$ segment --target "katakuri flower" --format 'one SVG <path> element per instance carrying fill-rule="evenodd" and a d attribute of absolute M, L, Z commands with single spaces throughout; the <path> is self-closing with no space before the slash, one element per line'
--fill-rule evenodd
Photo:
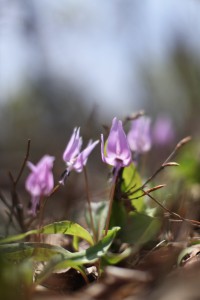
<path fill-rule="evenodd" d="M 75 128 L 63 154 L 63 159 L 67 166 L 67 167 L 60 180 L 59 183 L 64 184 L 64 182 L 66 178 L 73 169 L 77 172 L 82 172 L 83 168 L 86 164 L 89 156 L 92 151 L 99 142 L 98 140 L 94 142 L 93 143 L 91 139 L 85 149 L 81 152 L 80 152 L 82 144 L 82 137 L 80 137 L 80 128 Z"/>
<path fill-rule="evenodd" d="M 175 137 L 175 133 L 171 118 L 169 116 L 165 115 L 162 116 L 162 115 L 157 118 L 153 128 L 153 139 L 156 144 L 163 146 L 167 145 L 173 142 Z"/>
<path fill-rule="evenodd" d="M 131 128 L 127 135 L 127 139 L 130 147 L 132 151 L 138 154 L 140 154 L 149 151 L 151 147 L 152 143 L 151 135 L 150 133 L 150 129 L 151 121 L 149 117 L 143 116 L 131 122 Z"/>
<path fill-rule="evenodd" d="M 105 150 L 106 154 L 104 152 L 104 138 L 102 133 L 101 136 L 101 153 L 103 162 L 113 166 L 116 170 L 117 173 L 121 167 L 125 167 L 129 165 L 132 161 L 132 157 L 130 148 L 127 141 L 126 135 L 123 129 L 122 122 L 121 120 L 117 120 L 116 116 L 112 122 L 112 124 L 109 135 L 107 140 L 106 151 Z"/>
<path fill-rule="evenodd" d="M 54 180 L 52 172 L 53 164 L 55 158 L 51 156 L 47 155 L 46 155 L 35 165 L 30 162 L 26 163 L 31 171 L 25 183 L 26 190 L 31 194 L 32 198 L 31 200 L 32 204 L 32 214 L 36 216 L 37 207 L 42 196 L 49 196 L 54 186 Z"/>

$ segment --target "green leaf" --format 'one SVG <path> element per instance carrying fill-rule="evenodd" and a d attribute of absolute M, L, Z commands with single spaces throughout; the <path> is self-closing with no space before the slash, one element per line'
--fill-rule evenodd
<path fill-rule="evenodd" d="M 72 244 L 75 251 L 78 251 L 79 249 L 79 238 L 77 236 L 73 236 L 73 239 Z"/>
<path fill-rule="evenodd" d="M 62 259 L 60 255 L 55 255 L 45 266 L 41 273 L 37 274 L 37 275 L 35 278 L 36 285 L 37 284 L 39 284 L 46 279 L 50 275 L 55 271 L 59 271 L 65 268 L 64 267 L 62 264 Z M 67 265 L 65 260 L 64 260 L 66 268 L 67 267 L 71 267 L 75 269 L 81 273 L 86 282 L 88 282 L 86 271 L 85 267 L 82 265 L 75 264 L 68 262 L 68 264 Z"/>
<path fill-rule="evenodd" d="M 56 222 L 45 226 L 37 230 L 32 230 L 22 234 L 11 236 L 8 237 L 0 240 L 0 244 L 8 243 L 18 241 L 25 238 L 26 237 L 33 234 L 58 234 L 56 233 L 62 234 L 66 234 L 74 236 L 76 236 L 85 240 L 91 245 L 93 245 L 94 244 L 93 239 L 89 232 L 81 226 L 79 224 L 69 221 L 63 221 L 59 222 Z"/>
<path fill-rule="evenodd" d="M 34 261 L 47 261 L 51 259 L 54 256 L 58 254 L 63 256 L 65 257 L 70 254 L 70 252 L 59 246 L 52 245 L 43 243 L 23 242 L 25 243 L 16 243 L 0 245 L 0 254 L 3 254 L 5 258 L 9 261 L 18 262 L 20 262 L 31 257 L 34 258 Z"/>
<path fill-rule="evenodd" d="M 160 220 L 157 218 L 151 217 L 147 215 L 140 213 L 135 212 L 130 214 L 129 215 L 126 226 L 120 233 L 120 236 L 123 242 L 125 242 L 136 245 L 136 246 L 140 246 L 148 242 L 154 238 L 158 232 L 160 228 L 161 224 Z"/>
<path fill-rule="evenodd" d="M 106 201 L 102 201 L 97 203 L 92 203 L 92 213 L 94 224 L 95 230 L 97 234 L 97 240 L 100 239 L 102 232 L 105 227 L 106 218 L 108 213 L 108 202 Z M 91 228 L 90 218 L 88 210 L 86 210 L 86 220 L 89 227 Z M 120 224 L 117 224 L 117 226 L 120 226 Z M 116 224 L 113 226 L 114 227 Z"/>
<path fill-rule="evenodd" d="M 41 282 L 42 280 L 55 270 L 60 270 L 66 268 L 71 267 L 79 271 L 85 278 L 84 270 L 82 266 L 75 262 L 73 262 L 73 253 L 72 253 L 61 247 L 43 243 L 14 243 L 16 244 L 0 245 L 0 253 L 5 259 L 6 257 L 7 262 L 14 263 L 19 265 L 28 259 L 32 258 L 33 262 L 48 262 L 48 264 L 44 271 L 37 277 L 37 283 Z"/>
<path fill-rule="evenodd" d="M 129 167 L 124 168 L 122 176 L 123 180 L 121 188 L 122 188 L 122 191 L 126 193 L 127 192 L 131 190 L 131 192 L 142 186 L 142 181 L 140 176 L 136 169 L 136 168 L 133 163 L 128 166 Z M 138 212 L 142 212 L 143 211 L 145 206 L 144 201 L 144 197 L 140 197 L 141 198 L 137 199 L 131 201 L 133 206 L 135 207 Z M 141 191 L 136 191 L 138 192 L 132 193 L 129 197 L 130 199 L 139 197 L 142 193 Z"/>
<path fill-rule="evenodd" d="M 88 249 L 78 252 L 72 253 L 63 248 L 59 246 L 52 245 L 43 243 L 17 243 L 2 245 L 0 245 L 0 253 L 4 255 L 8 260 L 18 261 L 23 260 L 27 258 L 32 257 L 37 261 L 47 261 L 55 255 L 61 255 L 63 259 L 70 260 L 76 263 L 84 264 L 92 262 L 96 260 L 102 256 L 107 252 L 120 228 L 116 227 L 111 230 L 109 230 L 107 235 L 95 245 L 88 248 Z"/>
<path fill-rule="evenodd" d="M 38 232 L 37 230 L 30 230 L 32 231 L 28 231 L 28 232 L 16 235 L 9 236 L 5 238 L 0 239 L 0 244 L 10 243 L 11 242 L 15 242 L 23 239 L 30 235 L 35 234 L 39 233 Z"/>
<path fill-rule="evenodd" d="M 59 233 L 66 234 L 74 236 L 76 236 L 85 240 L 90 244 L 92 245 L 94 244 L 93 239 L 89 232 L 84 228 L 78 224 L 70 221 L 62 221 L 60 222 L 56 222 L 52 224 L 47 225 L 40 229 L 39 233 L 48 234 L 54 234 Z"/>
<path fill-rule="evenodd" d="M 5 260 L 5 259 L 2 254 L 1 256 L 0 254 L 0 271 L 1 269 L 0 276 L 0 298 L 3 299 L 29 299 L 30 297 L 30 291 L 33 287 L 33 261 L 31 258 L 27 260 L 24 260 L 22 263 L 18 264 L 11 264 Z"/>
<path fill-rule="evenodd" d="M 122 229 L 125 225 L 126 227 L 127 214 L 126 210 L 124 206 L 123 202 L 119 201 L 114 201 L 113 203 L 111 216 L 110 225 L 111 228 L 115 226 L 120 226 Z"/>
<path fill-rule="evenodd" d="M 109 265 L 113 265 L 117 264 L 126 258 L 132 253 L 131 248 L 129 248 L 125 249 L 122 253 L 107 253 L 104 258 L 103 260 L 106 262 L 106 265 L 111 264 Z"/>
<path fill-rule="evenodd" d="M 51 271 L 64 269 L 70 267 L 74 268 L 78 270 L 83 273 L 83 265 L 93 263 L 103 256 L 105 256 L 113 241 L 116 235 L 120 228 L 116 227 L 111 230 L 109 230 L 107 235 L 100 241 L 96 245 L 92 246 L 85 250 L 78 252 L 72 253 L 63 248 L 59 246 L 51 245 L 43 243 L 16 243 L 10 244 L 0 245 L 0 254 L 8 261 L 12 263 L 20 263 L 26 259 L 31 258 L 35 261 L 42 262 L 49 262 L 50 264 L 47 273 Z M 43 279 L 44 275 L 41 275 Z"/>

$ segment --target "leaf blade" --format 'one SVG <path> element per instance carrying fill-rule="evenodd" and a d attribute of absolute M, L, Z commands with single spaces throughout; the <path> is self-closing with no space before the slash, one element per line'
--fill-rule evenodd
<path fill-rule="evenodd" d="M 56 234 L 56 233 L 72 235 L 72 236 L 76 236 L 85 240 L 91 245 L 95 244 L 94 243 L 93 239 L 89 232 L 79 224 L 69 221 L 62 221 L 58 222 L 55 222 L 51 224 L 46 225 L 39 229 L 35 230 L 31 230 L 25 233 L 24 233 L 17 235 L 10 236 L 2 239 L 0 239 L 0 244 L 2 244 L 19 241 L 27 237 L 28 236 L 35 234 Z"/>

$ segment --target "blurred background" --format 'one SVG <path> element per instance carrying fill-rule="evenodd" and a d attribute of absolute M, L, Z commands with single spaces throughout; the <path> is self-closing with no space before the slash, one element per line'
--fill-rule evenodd
<path fill-rule="evenodd" d="M 189 134 L 198 138 L 200 126 L 199 118 L 200 104 L 200 2 L 196 0 L 146 0 L 145 2 L 136 0 L 112 0 L 108 1 L 80 0 L 0 0 L 0 179 L 0 188 L 5 191 L 10 185 L 8 174 L 9 169 L 16 176 L 25 155 L 27 140 L 31 138 L 30 160 L 35 163 L 46 153 L 56 156 L 55 169 L 55 180 L 58 180 L 65 167 L 62 161 L 62 154 L 74 127 L 81 126 L 81 133 L 86 144 L 91 137 L 95 141 L 103 130 L 102 124 L 110 125 L 113 117 L 123 118 L 132 112 L 144 109 L 152 118 L 153 125 L 160 116 L 166 116 L 173 125 L 174 142 Z M 55 202 L 61 201 L 64 208 L 62 212 L 65 216 L 69 214 L 71 204 L 75 198 L 79 199 L 83 197 L 82 176 L 73 173 L 68 182 L 68 186 L 62 190 L 62 199 L 52 199 L 49 204 L 51 218 L 56 217 Z M 105 167 L 101 161 L 98 147 L 89 160 L 88 167 L 91 174 L 90 183 L 93 189 L 100 189 L 107 180 Z M 24 181 L 28 173 L 26 169 L 21 182 L 22 194 Z M 26 203 L 30 197 L 26 193 L 23 198 Z M 172 146 L 168 143 L 165 149 Z"/>

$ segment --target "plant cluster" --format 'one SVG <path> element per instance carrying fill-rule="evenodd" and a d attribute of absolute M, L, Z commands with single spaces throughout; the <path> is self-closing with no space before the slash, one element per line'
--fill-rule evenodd
<path fill-rule="evenodd" d="M 140 249 L 149 242 L 153 242 L 153 247 L 160 242 L 159 236 L 162 224 L 161 211 L 168 214 L 168 217 L 176 221 L 187 222 L 193 225 L 199 225 L 198 221 L 187 219 L 169 209 L 152 195 L 155 191 L 162 189 L 166 184 L 153 185 L 155 177 L 164 169 L 179 166 L 172 159 L 178 150 L 189 141 L 191 137 L 186 137 L 178 143 L 168 157 L 150 177 L 143 178 L 140 166 L 141 159 L 151 148 L 153 141 L 153 136 L 151 132 L 151 119 L 141 112 L 128 117 L 123 121 L 114 118 L 110 129 L 106 138 L 101 134 L 101 153 L 102 161 L 109 166 L 110 183 L 110 192 L 108 201 L 104 201 L 94 204 L 90 196 L 88 177 L 86 166 L 88 158 L 99 142 L 90 140 L 87 146 L 82 150 L 82 137 L 80 137 L 80 128 L 75 128 L 63 154 L 63 160 L 66 166 L 64 171 L 61 175 L 58 183 L 54 184 L 53 166 L 55 157 L 45 154 L 36 165 L 28 160 L 30 149 L 30 140 L 28 143 L 26 155 L 16 180 L 11 174 L 13 205 L 9 204 L 1 192 L 0 197 L 4 204 L 10 212 L 10 222 L 13 218 L 19 223 L 21 230 L 20 234 L 0 238 L 0 265 L 2 270 L 8 270 L 17 276 L 17 280 L 12 278 L 10 284 L 20 287 L 18 294 L 29 300 L 37 285 L 45 283 L 50 275 L 71 269 L 75 270 L 76 274 L 81 275 L 85 283 L 99 279 L 104 271 L 105 266 L 119 264 L 124 260 L 135 256 Z M 86 228 L 69 220 L 64 220 L 44 225 L 44 211 L 48 199 L 61 188 L 67 188 L 67 178 L 72 171 L 83 172 L 85 178 L 87 206 L 86 218 L 88 226 Z M 31 196 L 31 209 L 26 219 L 20 205 L 17 190 L 17 186 L 26 165 L 30 170 L 24 186 Z M 158 142 L 162 144 L 173 137 L 173 131 L 166 119 L 163 124 L 157 126 L 155 133 Z M 71 236 L 69 248 L 46 242 L 45 237 L 53 234 Z M 0 276 L 0 284 L 7 285 L 7 275 L 6 271 Z M 128 122 L 132 122 L 127 135 L 124 129 Z M 6 292 L 1 290 L 2 295 L 6 300 Z M 91 279 L 91 266 L 95 275 Z M 35 228 L 32 227 L 33 221 L 37 224 Z"/>

